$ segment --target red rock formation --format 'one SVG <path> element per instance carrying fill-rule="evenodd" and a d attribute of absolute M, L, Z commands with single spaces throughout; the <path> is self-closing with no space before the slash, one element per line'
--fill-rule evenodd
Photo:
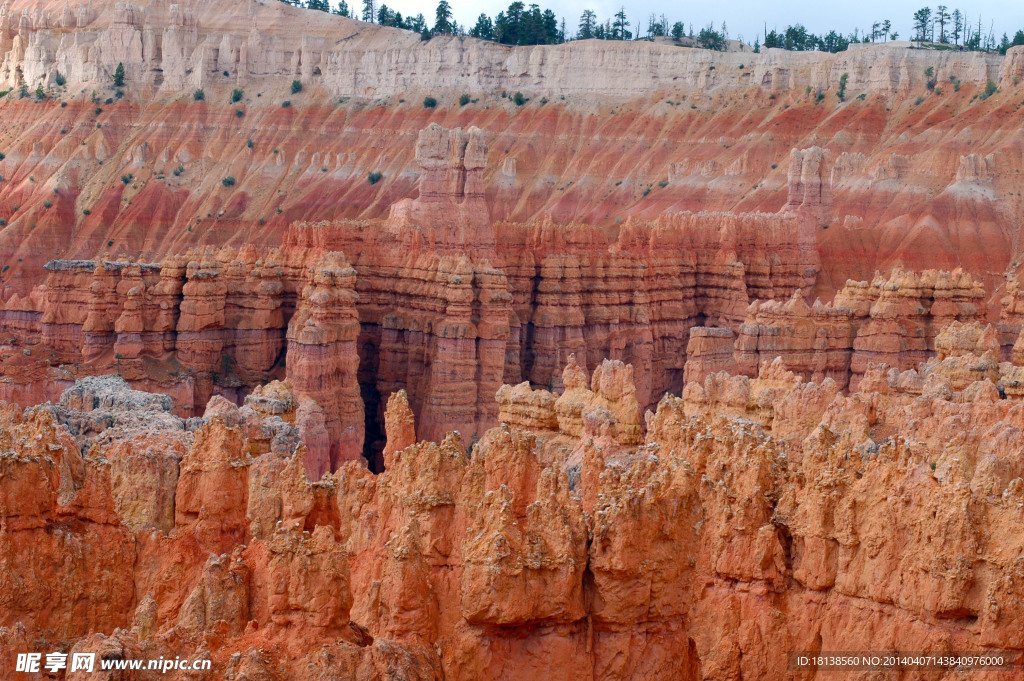
<path fill-rule="evenodd" d="M 310 271 L 295 314 L 289 323 L 288 332 L 287 375 L 297 394 L 314 400 L 323 412 L 324 423 L 330 439 L 329 470 L 333 470 L 344 461 L 361 458 L 363 448 L 364 411 L 357 380 L 358 358 L 356 343 L 359 333 L 355 288 L 356 273 L 340 253 L 327 253 Z"/>
<path fill-rule="evenodd" d="M 797 292 L 788 302 L 769 301 L 752 304 L 735 344 L 735 356 L 739 372 L 752 377 L 761 363 L 779 357 L 795 372 L 815 382 L 830 377 L 842 388 L 854 388 L 870 363 L 885 363 L 901 369 L 911 369 L 941 350 L 936 344 L 937 331 L 953 321 L 974 322 L 984 318 L 984 294 L 979 282 L 958 270 L 952 273 L 929 270 L 919 274 L 897 269 L 887 278 L 878 275 L 872 283 L 849 281 L 830 304 L 808 306 Z"/>
<path fill-rule="evenodd" d="M 751 304 L 746 322 L 741 326 L 736 342 L 735 358 L 738 372 L 753 377 L 762 362 L 781 357 L 788 368 L 814 381 L 832 378 L 844 389 L 849 382 L 852 347 L 858 329 L 865 319 L 846 307 L 839 307 L 843 298 L 838 294 L 835 302 L 823 305 L 817 300 L 813 306 L 807 304 L 798 291 L 787 302 L 771 301 Z"/>
<path fill-rule="evenodd" d="M 731 329 L 716 327 L 691 327 L 689 341 L 686 350 L 687 360 L 684 372 L 684 383 L 696 382 L 702 383 L 707 375 L 721 371 L 736 373 L 736 362 L 734 355 L 735 337 Z"/>
<path fill-rule="evenodd" d="M 0 654 L 40 647 L 97 652 L 108 658 L 212 656 L 215 679 L 787 679 L 788 650 L 1023 650 L 1020 563 L 1024 494 L 1024 367 L 1004 361 L 1024 357 L 1016 272 L 1022 257 L 1015 103 L 1023 48 L 1002 56 L 866 44 L 840 54 L 714 53 L 655 43 L 574 42 L 558 46 L 509 47 L 462 37 L 419 36 L 279 4 L 81 5 L 16 0 L 0 8 L 0 82 L 43 86 L 45 97 L 4 101 L 0 201 L 0 397 L 34 409 L 0 408 Z M 86 93 L 107 87 L 120 62 L 128 85 L 101 108 Z M 116 371 L 133 386 L 170 393 L 151 397 L 103 374 Z M 524 107 L 497 96 L 503 90 L 531 97 Z M 352 457 L 363 442 L 375 476 Z M 1006 299 L 996 320 L 985 291 Z M 850 98 L 829 97 L 843 73 Z M 959 86 L 932 92 L 931 78 Z M 991 78 L 1001 91 L 977 98 Z M 731 376 L 727 334 L 736 336 Z"/>
<path fill-rule="evenodd" d="M 828 166 L 829 162 L 829 152 L 819 147 L 813 147 L 803 150 L 793 149 L 790 154 L 790 164 L 788 174 L 788 199 L 785 210 L 798 213 L 811 219 L 819 225 L 826 225 L 833 216 L 833 203 L 831 183 Z"/>
<path fill-rule="evenodd" d="M 1014 381 L 1019 366 L 997 364 L 995 328 L 956 323 L 937 335 L 938 356 L 918 373 L 871 366 L 860 383 L 862 391 L 843 396 L 833 380 L 805 384 L 779 361 L 764 364 L 757 379 L 716 373 L 661 401 L 642 434 L 620 426 L 640 421 L 626 365 L 603 362 L 588 388 L 582 366 L 568 365 L 563 396 L 509 385 L 500 391 L 501 412 L 519 423 L 490 429 L 468 455 L 456 434 L 436 443 L 413 441 L 411 411 L 400 396 L 388 404 L 388 469 L 376 478 L 353 461 L 313 483 L 304 475 L 303 448 L 287 421 L 295 418 L 297 399 L 283 383 L 256 391 L 243 408 L 214 404 L 201 425 L 172 417 L 168 398 L 128 391 L 123 382 L 89 378 L 49 410 L 0 408 L 0 447 L 7 470 L 0 485 L 6 572 L 19 580 L 0 623 L 4 646 L 46 646 L 138 656 L 209 656 L 218 677 L 383 679 L 398 672 L 428 679 L 629 678 L 788 678 L 787 651 L 891 647 L 900 650 L 1024 650 L 1018 631 L 1020 587 L 1012 576 L 1024 472 L 1023 411 L 1017 396 L 1001 399 L 994 382 Z M 104 469 L 127 454 L 135 463 L 121 470 L 152 486 L 154 504 L 144 504 Z M 44 529 L 51 520 L 64 523 L 63 540 L 86 551 L 74 560 Z M 144 449 L 147 437 L 180 443 L 179 455 Z M 160 458 L 181 474 L 161 477 L 154 466 Z M 159 519 L 167 499 L 173 498 L 173 526 Z M 987 583 L 985 599 L 972 595 Z"/>
<path fill-rule="evenodd" d="M 902 369 L 912 368 L 929 357 L 938 330 L 946 323 L 955 319 L 966 322 L 984 319 L 984 292 L 980 283 L 961 271 L 947 272 L 926 271 L 920 275 L 896 269 L 887 281 L 876 279 L 871 285 L 879 290 L 877 300 L 871 305 L 870 320 L 859 329 L 853 344 L 854 351 L 851 361 L 851 387 L 856 388 L 857 382 L 869 363 L 884 363 Z"/>

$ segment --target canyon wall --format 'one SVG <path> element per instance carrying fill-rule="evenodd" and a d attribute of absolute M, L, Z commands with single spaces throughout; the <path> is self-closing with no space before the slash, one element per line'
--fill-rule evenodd
<path fill-rule="evenodd" d="M 934 355 L 937 330 L 951 321 L 982 321 L 988 314 L 984 284 L 963 271 L 913 273 L 898 268 L 871 281 L 849 281 L 828 304 L 804 302 L 821 283 L 820 238 L 834 209 L 826 150 L 816 147 L 791 153 L 787 202 L 778 213 L 667 213 L 653 220 L 629 218 L 613 231 L 586 224 L 557 225 L 549 218 L 524 224 L 493 221 L 484 187 L 488 140 L 478 128 L 448 130 L 433 124 L 420 132 L 415 151 L 420 174 L 417 197 L 397 201 L 383 220 L 292 222 L 278 247 L 204 247 L 151 264 L 120 260 L 53 260 L 46 265 L 47 282 L 23 297 L 14 294 L 0 310 L 0 335 L 7 335 L 0 395 L 23 405 L 55 398 L 79 376 L 115 371 L 136 387 L 169 393 L 180 416 L 196 416 L 215 393 L 238 403 L 254 388 L 274 379 L 290 379 L 297 394 L 312 402 L 304 412 L 312 430 L 327 430 L 329 470 L 362 453 L 374 471 L 383 470 L 385 396 L 404 389 L 424 440 L 439 441 L 452 429 L 475 443 L 498 419 L 492 396 L 503 381 L 561 390 L 561 368 L 571 354 L 589 370 L 605 357 L 631 363 L 640 407 L 654 408 L 661 396 L 723 369 L 754 376 L 761 362 L 780 356 L 805 379 L 833 378 L 841 388 L 855 388 L 872 361 L 907 370 Z M 1012 296 L 1004 300 L 1002 355 L 1008 358 L 1019 329 Z"/>
<path fill-rule="evenodd" d="M 1022 652 L 1019 562 L 1024 483 L 1020 365 L 999 361 L 997 331 L 973 322 L 947 326 L 935 336 L 940 355 L 913 371 L 872 363 L 855 391 L 845 395 L 831 378 L 805 383 L 778 359 L 763 363 L 756 378 L 714 372 L 642 416 L 632 366 L 605 359 L 590 373 L 570 356 L 559 392 L 506 385 L 497 394 L 502 423 L 471 446 L 453 432 L 439 443 L 414 441 L 416 424 L 404 392 L 393 394 L 386 409 L 386 471 L 377 477 L 352 461 L 312 483 L 291 386 L 275 382 L 259 388 L 239 407 L 215 396 L 201 418 L 175 418 L 168 397 L 133 391 L 115 376 L 80 379 L 53 405 L 26 409 L 0 405 L 0 447 L 7 472 L 0 481 L 6 605 L 0 612 L 0 655 L 13 666 L 13 654 L 42 647 L 132 657 L 195 656 L 212 658 L 214 678 L 607 679 L 789 679 L 788 651 L 896 650 Z"/>
<path fill-rule="evenodd" d="M 811 679 L 819 673 L 788 669 L 789 650 L 1024 651 L 1020 528 L 1024 503 L 1024 320 L 1019 79 L 1024 78 L 1024 46 L 996 55 L 869 44 L 841 53 L 718 53 L 663 44 L 591 41 L 523 48 L 447 36 L 432 39 L 272 2 L 70 3 L 13 1 L 0 9 L 0 195 L 0 661 L 27 650 L 95 651 L 107 657 L 211 657 L 216 679 Z"/>
<path fill-rule="evenodd" d="M 171 393 L 177 414 L 195 416 L 214 393 L 238 402 L 253 388 L 275 378 L 290 378 L 297 393 L 320 404 L 332 442 L 334 466 L 366 444 L 371 464 L 380 471 L 384 397 L 405 388 L 423 439 L 440 441 L 448 430 L 458 430 L 473 442 L 497 422 L 493 395 L 503 381 L 559 387 L 562 365 L 571 353 L 589 367 L 606 357 L 630 362 L 635 368 L 640 406 L 653 407 L 664 392 L 681 392 L 691 326 L 740 325 L 751 301 L 788 297 L 813 285 L 817 276 L 816 217 L 805 215 L 801 199 L 781 214 L 685 213 L 623 223 L 614 238 L 592 225 L 493 223 L 484 197 L 483 170 L 488 146 L 478 128 L 447 130 L 432 124 L 420 134 L 416 154 L 422 171 L 417 198 L 398 201 L 384 221 L 293 223 L 279 248 L 203 248 L 150 264 L 121 260 L 54 260 L 46 265 L 47 283 L 24 298 L 15 296 L 4 306 L 0 334 L 7 334 L 2 395 L 23 405 L 54 398 L 78 376 L 116 371 L 135 386 Z M 351 268 L 341 253 L 355 254 Z"/>
<path fill-rule="evenodd" d="M 848 88 L 889 94 L 908 91 L 927 82 L 926 67 L 935 63 L 962 81 L 1010 80 L 1021 71 L 1018 62 L 980 53 L 949 51 L 932 54 L 909 50 L 904 41 L 879 54 L 858 44 L 843 53 L 788 53 L 782 50 L 718 54 L 657 43 L 619 44 L 609 41 L 576 41 L 557 46 L 513 47 L 462 37 L 436 37 L 424 45 L 418 34 L 325 14 L 316 15 L 295 8 L 250 0 L 226 7 L 203 1 L 77 4 L 6 0 L 0 11 L 0 29 L 4 35 L 0 75 L 11 89 L 23 82 L 53 85 L 58 71 L 75 86 L 106 85 L 120 62 L 130 82 L 158 90 L 176 92 L 230 79 L 232 84 L 253 85 L 282 78 L 304 77 L 334 96 L 388 97 L 438 89 L 457 91 L 520 90 L 550 97 L 567 94 L 628 99 L 662 89 L 691 89 L 765 87 L 776 90 L 838 87 L 841 74 L 848 73 Z"/>
<path fill-rule="evenodd" d="M 0 99 L 0 299 L 25 298 L 45 277 L 44 264 L 52 259 L 158 262 L 196 247 L 279 247 L 293 222 L 386 220 L 398 203 L 415 197 L 427 170 L 417 149 L 418 134 L 433 122 L 449 129 L 478 127 L 487 145 L 469 150 L 470 171 L 500 242 L 502 223 L 592 224 L 613 241 L 628 218 L 651 222 L 671 213 L 794 213 L 819 223 L 814 245 L 821 265 L 813 294 L 827 301 L 849 280 L 869 280 L 875 271 L 963 268 L 983 281 L 992 303 L 1023 262 L 1014 230 L 1023 210 L 1015 177 L 1021 169 L 1015 81 L 1021 78 L 1021 47 L 1002 56 L 908 48 L 905 44 L 859 46 L 844 53 L 723 53 L 644 42 L 581 41 L 558 46 L 509 47 L 468 38 L 421 39 L 407 32 L 271 3 L 245 2 L 225 7 L 210 2 L 72 5 L 18 1 L 0 7 L 0 76 L 10 91 Z M 118 63 L 126 65 L 125 86 L 112 86 Z M 529 99 L 520 107 L 511 96 L 518 90 Z M 422 106 L 427 94 L 438 102 L 432 109 Z M 985 96 L 989 80 L 999 91 Z"/>

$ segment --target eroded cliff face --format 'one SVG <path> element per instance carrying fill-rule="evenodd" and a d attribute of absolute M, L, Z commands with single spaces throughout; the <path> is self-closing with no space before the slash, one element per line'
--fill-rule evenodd
<path fill-rule="evenodd" d="M 431 40 L 274 3 L 68 6 L 18 2 L 0 8 L 0 79 L 16 87 L 0 108 L 0 587 L 0 656 L 40 646 L 132 657 L 212 656 L 217 679 L 785 679 L 788 650 L 1022 650 L 1024 309 L 1021 297 L 1018 101 L 1024 47 L 999 57 L 874 46 L 839 54 L 719 54 L 660 45 L 583 42 L 557 47 L 511 48 L 460 38 Z M 18 98 L 20 80 L 46 87 L 46 99 Z M 126 65 L 126 88 L 109 86 L 117 62 Z M 506 95 L 518 89 L 532 99 L 520 108 Z M 975 97 L 990 79 L 1001 92 Z M 848 72 L 845 101 L 835 90 Z"/>
<path fill-rule="evenodd" d="M 863 280 L 899 264 L 910 269 L 965 267 L 995 296 L 1021 260 L 1013 228 L 1022 215 L 1016 176 L 1021 167 L 1015 120 L 1022 56 L 1016 47 L 1005 57 L 872 45 L 835 55 L 808 53 L 723 54 L 664 45 L 582 41 L 560 46 L 513 48 L 462 37 L 424 41 L 407 32 L 267 3 L 95 3 L 85 6 L 17 1 L 0 8 L 0 77 L 13 91 L 2 99 L 0 176 L 0 298 L 25 297 L 44 277 L 41 267 L 51 259 L 117 260 L 122 255 L 153 263 L 198 246 L 279 246 L 289 225 L 299 221 L 384 219 L 429 173 L 416 138 L 430 123 L 482 133 L 468 142 L 462 174 L 436 178 L 420 197 L 474 174 L 469 193 L 486 200 L 492 222 L 590 224 L 613 236 L 623 221 L 680 212 L 775 213 L 786 209 L 818 221 L 817 249 L 824 265 L 815 293 L 827 301 L 848 279 Z M 119 90 L 110 84 L 118 62 L 126 67 L 126 86 Z M 976 97 L 990 79 L 1001 88 L 992 98 Z M 531 98 L 522 108 L 510 100 L 516 90 Z M 836 95 L 842 75 L 847 74 L 845 102 Z M 40 82 L 48 93 L 42 102 L 31 93 Z M 427 94 L 439 99 L 435 109 L 420 105 Z M 300 94 L 289 89 L 296 78 L 304 84 Z M 22 78 L 30 96 L 17 97 Z M 460 107 L 461 93 L 476 100 Z"/>
<path fill-rule="evenodd" d="M 279 247 L 207 247 L 169 256 L 159 263 L 139 263 L 132 258 L 49 261 L 45 284 L 23 297 L 13 296 L 1 310 L 0 328 L 5 336 L 2 396 L 25 405 L 56 397 L 79 376 L 115 371 L 136 387 L 170 393 L 179 416 L 198 416 L 214 393 L 238 404 L 254 388 L 274 379 L 290 379 L 297 395 L 315 403 L 303 411 L 303 422 L 327 432 L 330 469 L 364 452 L 373 470 L 382 470 L 384 401 L 389 394 L 405 389 L 422 438 L 439 442 L 449 430 L 459 430 L 472 443 L 498 422 L 493 395 L 503 382 L 560 387 L 562 366 L 571 353 L 590 368 L 606 356 L 633 364 L 640 407 L 654 407 L 663 393 L 682 391 L 690 329 L 698 325 L 739 327 L 752 301 L 788 298 L 814 286 L 818 272 L 816 206 L 807 207 L 806 186 L 822 175 L 815 169 L 793 191 L 793 206 L 778 214 L 705 212 L 669 214 L 654 220 L 628 219 L 613 236 L 593 225 L 493 222 L 483 190 L 487 144 L 478 128 L 448 130 L 431 124 L 420 135 L 416 154 L 422 171 L 417 198 L 396 202 L 385 220 L 293 223 Z"/>
<path fill-rule="evenodd" d="M 133 391 L 118 377 L 82 378 L 51 407 L 2 407 L 0 501 L 6 605 L 0 612 L 0 650 L 6 659 L 28 645 L 90 651 L 111 649 L 132 657 L 210 656 L 215 678 L 310 679 L 649 679 L 789 679 L 788 650 L 1021 650 L 1020 522 L 1024 521 L 1024 447 L 1019 365 L 999 362 L 996 330 L 974 322 L 946 326 L 935 339 L 941 354 L 915 371 L 870 364 L 856 392 L 842 393 L 835 381 L 803 382 L 778 359 L 763 363 L 756 378 L 714 373 L 641 415 L 633 366 L 606 359 L 590 374 L 571 356 L 558 392 L 506 385 L 496 394 L 502 422 L 470 447 L 454 432 L 438 443 L 415 441 L 416 426 L 404 392 L 391 395 L 386 412 L 386 471 L 376 477 L 354 461 L 311 482 L 291 384 L 272 383 L 254 392 L 241 409 L 215 396 L 201 418 L 175 418 L 168 397 Z"/>
<path fill-rule="evenodd" d="M 612 231 L 585 224 L 558 225 L 550 218 L 525 224 L 493 221 L 483 187 L 488 144 L 479 128 L 448 130 L 432 123 L 420 133 L 415 152 L 421 173 L 418 196 L 396 202 L 384 220 L 293 222 L 278 247 L 203 247 L 147 264 L 125 256 L 115 260 L 53 260 L 46 264 L 47 280 L 24 297 L 13 295 L 0 310 L 0 331 L 4 336 L 1 396 L 24 405 L 55 398 L 79 376 L 115 371 L 134 386 L 169 393 L 179 416 L 198 416 L 215 393 L 238 404 L 258 385 L 287 378 L 303 401 L 301 421 L 314 460 L 334 471 L 343 461 L 363 456 L 373 471 L 383 470 L 385 400 L 404 389 L 423 439 L 438 442 L 452 429 L 475 443 L 498 419 L 492 396 L 502 383 L 562 389 L 562 367 L 570 355 L 590 371 L 605 357 L 632 364 L 639 407 L 654 409 L 660 398 L 721 369 L 754 377 L 761 363 L 779 357 L 806 380 L 834 379 L 841 388 L 856 388 L 871 362 L 909 369 L 935 355 L 937 331 L 951 321 L 970 322 L 1000 316 L 1000 357 L 1008 360 L 1021 327 L 1014 279 L 997 305 L 989 306 L 983 279 L 963 270 L 914 272 L 898 267 L 869 281 L 847 281 L 827 303 L 809 300 L 825 279 L 821 235 L 833 207 L 824 149 L 815 147 L 791 153 L 787 202 L 778 213 L 730 212 L 668 213 L 651 220 L 629 218 Z"/>

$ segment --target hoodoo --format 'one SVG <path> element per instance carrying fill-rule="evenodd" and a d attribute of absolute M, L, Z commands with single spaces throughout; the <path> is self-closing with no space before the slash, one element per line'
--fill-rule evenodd
<path fill-rule="evenodd" d="M 440 30 L 433 36 L 266 0 L 125 3 L 6 0 L 0 13 L 0 227 L 0 678 L 80 678 L 74 654 L 110 661 L 196 660 L 210 669 L 124 670 L 123 679 L 581 681 L 825 678 L 825 669 L 796 669 L 793 654 L 862 651 L 1001 655 L 1017 667 L 980 669 L 979 679 L 1016 674 L 1024 653 L 1024 310 L 1019 79 L 1024 78 L 1024 46 L 969 52 L 901 42 L 856 43 L 838 52 L 700 48 L 686 35 L 641 41 L 583 39 L 517 47 Z M 69 661 L 46 677 L 47 652 Z"/>

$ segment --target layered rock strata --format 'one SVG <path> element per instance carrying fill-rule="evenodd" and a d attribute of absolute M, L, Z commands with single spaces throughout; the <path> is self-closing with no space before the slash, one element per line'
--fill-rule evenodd
<path fill-rule="evenodd" d="M 326 428 L 326 470 L 362 454 L 363 412 L 357 379 L 355 273 L 339 253 L 327 253 L 309 269 L 305 284 L 293 275 L 287 285 L 278 251 L 259 252 L 249 247 L 241 251 L 208 249 L 154 264 L 119 261 L 52 261 L 37 326 L 34 320 L 17 317 L 4 328 L 25 333 L 25 363 L 4 365 L 6 397 L 22 403 L 41 393 L 45 398 L 77 376 L 114 371 L 134 386 L 165 390 L 173 396 L 175 411 L 184 416 L 199 415 L 214 393 L 239 403 L 251 390 L 275 378 L 289 378 L 302 404 L 300 421 L 309 426 L 311 449 L 315 449 L 313 432 Z M 295 288 L 302 290 L 296 314 L 285 314 L 296 307 Z"/>
<path fill-rule="evenodd" d="M 664 393 L 681 393 L 684 383 L 726 368 L 754 376 L 761 362 L 780 356 L 803 377 L 855 386 L 871 361 L 910 369 L 934 353 L 934 334 L 946 321 L 984 319 L 986 297 L 981 282 L 962 271 L 913 273 L 899 268 L 870 282 L 848 282 L 826 306 L 804 300 L 822 285 L 820 252 L 823 224 L 834 210 L 829 154 L 818 146 L 792 153 L 787 204 L 777 213 L 669 213 L 652 220 L 629 219 L 612 233 L 595 225 L 557 224 L 549 217 L 529 224 L 494 222 L 483 189 L 489 146 L 480 129 L 445 129 L 433 123 L 422 130 L 414 149 L 420 170 L 418 197 L 394 202 L 387 219 L 291 224 L 280 248 L 204 248 L 151 265 L 123 260 L 51 261 L 46 287 L 5 304 L 1 334 L 12 334 L 2 394 L 23 404 L 54 397 L 77 376 L 115 369 L 137 386 L 169 391 L 180 414 L 196 415 L 214 393 L 238 403 L 257 385 L 288 377 L 299 395 L 312 400 L 301 419 L 309 433 L 327 429 L 332 467 L 361 449 L 375 471 L 383 469 L 385 395 L 404 389 L 423 438 L 439 442 L 448 430 L 459 430 L 471 444 L 498 420 L 492 396 L 502 382 L 562 390 L 562 368 L 571 354 L 589 372 L 605 357 L 632 364 L 640 408 L 653 408 Z M 1016 328 L 1010 301 L 1002 327 L 1003 357 L 1008 355 L 1007 339 Z M 336 252 L 355 254 L 349 270 L 337 260 Z M 736 334 L 732 361 L 724 337 Z"/>
<path fill-rule="evenodd" d="M 923 66 L 936 61 L 964 82 L 983 76 L 1011 81 L 1019 69 L 1019 58 L 1002 61 L 984 53 L 924 55 L 906 51 L 906 42 L 880 50 L 854 49 L 837 54 L 817 53 L 790 55 L 778 51 L 717 55 L 717 60 L 734 68 L 709 74 L 703 52 L 648 42 L 634 49 L 643 56 L 630 58 L 632 50 L 598 41 L 518 48 L 464 38 L 440 38 L 429 46 L 420 44 L 416 33 L 371 25 L 336 16 L 315 16 L 291 8 L 245 3 L 226 11 L 208 2 L 165 5 L 153 2 L 82 4 L 75 8 L 55 0 L 39 5 L 17 0 L 4 4 L 0 18 L 4 39 L 0 74 L 8 86 L 17 87 L 20 81 L 54 83 L 58 71 L 76 87 L 106 85 L 120 63 L 129 81 L 166 92 L 205 86 L 226 71 L 236 81 L 256 86 L 296 75 L 314 79 L 333 95 L 362 96 L 368 91 L 387 96 L 434 88 L 458 91 L 488 89 L 528 90 L 557 97 L 559 82 L 571 93 L 628 98 L 671 86 L 743 88 L 756 84 L 778 90 L 796 89 L 794 69 L 814 88 L 838 87 L 840 74 L 847 73 L 847 87 L 886 94 L 897 93 L 927 82 Z M 472 60 L 478 67 L 469 71 L 453 66 Z M 609 64 L 608 69 L 595 75 L 592 64 Z"/>
<path fill-rule="evenodd" d="M 952 321 L 979 322 L 986 318 L 985 293 L 980 282 L 962 271 L 945 272 L 932 270 L 916 273 L 897 268 L 887 277 L 878 275 L 871 281 L 849 281 L 827 305 L 816 300 L 811 306 L 797 293 L 787 301 L 766 301 L 752 304 L 735 343 L 735 359 L 738 371 L 749 376 L 755 375 L 761 363 L 779 357 L 794 371 L 811 380 L 834 379 L 842 389 L 849 385 L 853 390 L 871 363 L 884 363 L 901 370 L 914 368 L 937 353 L 936 337 L 940 329 Z"/>

